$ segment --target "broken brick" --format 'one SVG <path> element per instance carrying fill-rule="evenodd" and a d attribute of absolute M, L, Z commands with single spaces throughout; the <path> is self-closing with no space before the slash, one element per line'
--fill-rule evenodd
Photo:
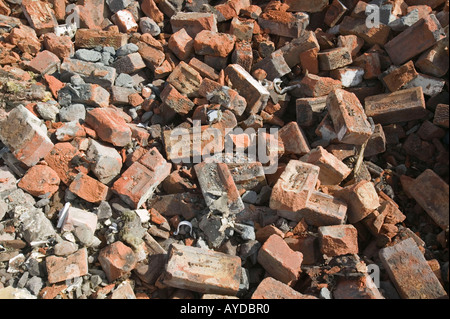
<path fill-rule="evenodd" d="M 69 187 L 69 190 L 76 195 L 85 200 L 92 203 L 99 203 L 105 200 L 109 197 L 109 188 L 95 179 L 83 173 L 78 173 L 74 178 Z"/>
<path fill-rule="evenodd" d="M 236 295 L 239 288 L 241 273 L 241 259 L 236 256 L 232 256 L 210 250 L 176 244 L 171 244 L 168 254 L 168 259 L 163 276 L 163 284 L 173 287 L 192 290 L 203 293 L 212 293 L 230 295 Z M 213 281 L 208 279 L 214 278 Z"/>
<path fill-rule="evenodd" d="M 357 254 L 359 251 L 358 247 L 357 232 L 356 228 L 352 225 L 334 225 L 332 226 L 322 226 L 318 228 L 319 235 L 319 239 L 321 252 L 329 257 L 331 257 L 349 254 Z"/>
<path fill-rule="evenodd" d="M 444 289 L 430 267 L 427 263 L 422 253 L 412 238 L 408 238 L 392 246 L 384 248 L 379 251 L 379 256 L 391 280 L 402 298 L 409 299 L 435 299 L 444 297 L 447 295 Z M 415 266 L 413 272 L 411 265 Z"/>
<path fill-rule="evenodd" d="M 136 256 L 131 248 L 127 246 L 120 241 L 117 241 L 103 248 L 100 252 L 98 258 L 99 261 L 103 270 L 104 271 L 109 282 L 111 282 L 131 272 L 136 266 L 137 260 Z"/>
<path fill-rule="evenodd" d="M 86 248 L 82 248 L 73 254 L 66 257 L 48 256 L 45 263 L 48 276 L 48 281 L 51 283 L 56 283 L 75 278 L 84 276 L 88 274 L 88 253 Z"/>
<path fill-rule="evenodd" d="M 295 290 L 289 286 L 271 277 L 267 277 L 261 281 L 256 289 L 253 293 L 251 299 L 318 299 L 311 295 L 302 294 Z"/>
<path fill-rule="evenodd" d="M 21 179 L 18 186 L 26 191 L 32 195 L 38 197 L 43 195 L 49 198 L 58 190 L 60 181 L 58 174 L 54 170 L 47 166 L 41 165 L 36 165 L 31 167 Z"/>
<path fill-rule="evenodd" d="M 127 125 L 124 119 L 116 112 L 110 108 L 97 108 L 87 112 L 85 122 L 90 126 L 96 131 L 98 135 L 103 141 L 108 142 L 116 146 L 124 146 L 131 142 L 131 131 Z"/>
<path fill-rule="evenodd" d="M 301 271 L 301 266 L 303 257 L 302 253 L 293 251 L 280 236 L 273 234 L 263 244 L 258 253 L 258 261 L 271 276 L 285 284 L 290 285 L 294 284 L 299 278 Z"/>
<path fill-rule="evenodd" d="M 340 142 L 350 144 L 361 145 L 369 139 L 372 133 L 372 130 L 362 106 L 355 94 L 345 91 L 341 89 L 337 89 L 330 93 L 327 99 L 327 106 L 335 131 Z"/>
<path fill-rule="evenodd" d="M 365 99 L 365 112 L 367 116 L 372 117 L 375 123 L 379 123 L 383 125 L 409 121 L 423 118 L 426 114 L 426 107 L 423 94 L 423 91 L 421 87 L 417 87 L 391 93 L 372 96 Z"/>
<path fill-rule="evenodd" d="M 52 32 L 58 24 L 55 16 L 53 11 L 48 3 L 43 1 L 25 1 L 22 5 L 23 12 L 30 25 L 36 32 L 38 36 L 48 32 Z"/>
<path fill-rule="evenodd" d="M 193 54 L 194 50 L 194 42 L 193 38 L 188 35 L 185 29 L 181 29 L 170 36 L 168 44 L 169 49 L 181 60 L 186 60 Z"/>
<path fill-rule="evenodd" d="M 318 179 L 319 171 L 319 167 L 296 160 L 290 160 L 286 168 L 273 188 L 270 200 L 270 208 L 280 210 L 297 211 L 305 207 L 307 202 L 309 199 Z"/>

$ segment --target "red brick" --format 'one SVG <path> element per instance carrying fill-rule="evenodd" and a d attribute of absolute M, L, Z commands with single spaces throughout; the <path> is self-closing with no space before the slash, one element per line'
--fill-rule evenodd
<path fill-rule="evenodd" d="M 438 104 L 435 111 L 433 122 L 433 124 L 441 126 L 447 128 L 449 128 L 449 105 L 447 104 Z"/>
<path fill-rule="evenodd" d="M 181 60 L 186 60 L 193 55 L 194 47 L 194 40 L 187 33 L 184 28 L 172 34 L 169 39 L 168 44 L 169 49 Z"/>
<path fill-rule="evenodd" d="M 22 2 L 22 6 L 23 12 L 31 27 L 33 27 L 38 35 L 53 31 L 58 24 L 55 16 L 53 11 L 48 3 L 41 1 L 36 1 L 28 0 Z"/>
<path fill-rule="evenodd" d="M 241 258 L 225 254 L 206 249 L 203 249 L 176 244 L 172 244 L 168 253 L 168 259 L 163 276 L 163 284 L 173 287 L 204 293 L 223 294 L 232 296 L 237 294 L 239 288 L 241 273 Z"/>
<path fill-rule="evenodd" d="M 257 239 L 260 243 L 264 243 L 269 237 L 273 235 L 277 235 L 281 237 L 282 238 L 284 238 L 285 235 L 283 231 L 282 231 L 278 228 L 272 225 L 268 225 L 264 227 L 257 230 L 255 234 L 256 236 L 256 241 Z"/>
<path fill-rule="evenodd" d="M 170 20 L 171 26 L 174 33 L 183 28 L 185 28 L 187 33 L 193 38 L 199 33 L 203 30 L 207 30 L 215 32 L 218 32 L 217 26 L 217 22 L 215 16 L 211 13 L 189 12 L 179 12 L 172 16 Z"/>
<path fill-rule="evenodd" d="M 45 50 L 38 53 L 35 58 L 32 59 L 28 65 L 27 63 L 27 68 L 34 72 L 38 73 L 42 75 L 49 73 L 53 73 L 57 71 L 59 67 L 61 62 L 59 58 L 54 54 L 49 51 Z"/>
<path fill-rule="evenodd" d="M 376 124 L 375 127 L 374 131 L 369 139 L 364 152 L 364 157 L 371 157 L 385 152 L 386 150 L 386 138 L 384 133 L 383 128 L 380 124 Z"/>
<path fill-rule="evenodd" d="M 348 144 L 362 145 L 364 143 L 369 139 L 372 133 L 371 126 L 367 119 L 367 117 L 361 104 L 355 94 L 340 89 L 336 89 L 327 97 L 327 106 L 335 131 L 340 142 Z"/>
<path fill-rule="evenodd" d="M 303 131 L 296 122 L 290 122 L 281 128 L 278 133 L 279 138 L 281 139 L 284 145 L 284 149 L 286 153 L 290 153 L 298 155 L 302 155 L 308 153 L 310 150 L 308 139 Z"/>
<path fill-rule="evenodd" d="M 77 4 L 79 14 L 80 22 L 80 26 L 83 28 L 95 29 L 99 30 L 101 29 L 101 25 L 104 19 L 103 15 L 104 13 L 105 2 L 102 0 L 82 0 Z"/>
<path fill-rule="evenodd" d="M 143 0 L 141 4 L 141 9 L 144 13 L 144 14 L 152 19 L 157 23 L 163 22 L 164 18 L 164 15 L 160 10 L 156 4 L 154 0 Z"/>
<path fill-rule="evenodd" d="M 234 45 L 236 40 L 235 36 L 229 34 L 223 33 L 219 33 L 207 30 L 203 30 L 196 35 L 194 39 L 194 45 L 195 53 L 199 55 L 207 55 L 221 57 L 225 57 L 229 55 L 234 48 Z"/>
<path fill-rule="evenodd" d="M 426 115 L 426 107 L 423 92 L 421 87 L 414 87 L 416 88 L 406 89 L 391 93 L 372 96 L 365 99 L 365 111 L 367 116 L 372 117 L 375 122 L 383 125 L 421 119 Z"/>
<path fill-rule="evenodd" d="M 214 81 L 217 81 L 219 77 L 218 73 L 213 68 L 201 61 L 194 57 L 190 60 L 188 64 L 198 72 L 204 78 L 208 78 Z"/>
<path fill-rule="evenodd" d="M 252 48 L 250 43 L 248 42 L 242 41 L 244 42 L 237 42 L 235 45 L 235 49 L 232 54 L 231 59 L 232 64 L 237 64 L 241 66 L 242 68 L 248 72 L 250 72 L 252 67 L 253 61 L 253 53 Z"/>
<path fill-rule="evenodd" d="M 387 87 L 392 93 L 399 90 L 419 75 L 415 69 L 413 61 L 408 61 L 408 62 L 392 71 L 387 75 L 382 77 L 382 80 Z"/>
<path fill-rule="evenodd" d="M 448 72 L 449 68 L 448 50 L 448 46 L 446 46 L 445 41 L 439 41 L 436 45 L 421 54 L 415 63 L 418 70 L 425 74 L 437 77 L 442 77 Z"/>
<path fill-rule="evenodd" d="M 181 61 L 173 70 L 167 79 L 167 82 L 174 86 L 180 93 L 184 94 L 188 97 L 192 97 L 197 95 L 197 91 L 202 81 L 202 78 L 198 72 L 193 68 L 183 61 Z"/>
<path fill-rule="evenodd" d="M 428 169 L 416 178 L 409 189 L 410 194 L 417 202 L 440 227 L 445 231 L 449 226 L 449 185 L 440 177 L 436 173 L 429 169 Z"/>
<path fill-rule="evenodd" d="M 392 282 L 395 286 L 401 298 L 406 299 L 435 299 L 447 297 L 447 294 L 436 276 L 431 269 L 419 248 L 411 237 L 398 243 L 393 246 L 384 248 L 379 251 L 379 256 Z"/>
<path fill-rule="evenodd" d="M 445 2 L 445 0 L 405 0 L 406 4 L 407 4 L 410 6 L 423 5 L 427 5 L 434 9 L 439 6 Z"/>
<path fill-rule="evenodd" d="M 137 260 L 136 256 L 131 248 L 127 246 L 120 241 L 118 241 L 103 248 L 100 252 L 98 258 L 99 261 L 103 270 L 104 271 L 109 282 L 111 282 L 131 272 L 136 266 Z"/>
<path fill-rule="evenodd" d="M 297 211 L 305 207 L 308 200 L 311 195 L 311 193 L 315 188 L 319 173 L 319 169 L 317 166 L 296 160 L 290 160 L 284 172 L 283 172 L 273 188 L 270 200 L 270 208 L 280 210 Z"/>
<path fill-rule="evenodd" d="M 65 284 L 61 284 L 59 285 L 55 285 L 44 287 L 39 293 L 38 297 L 44 299 L 55 299 L 55 297 L 59 295 L 63 290 L 67 288 L 67 285 Z"/>
<path fill-rule="evenodd" d="M 299 279 L 303 257 L 302 253 L 293 251 L 280 236 L 274 234 L 268 238 L 258 252 L 258 262 L 271 276 L 285 284 L 290 285 L 294 284 Z"/>
<path fill-rule="evenodd" d="M 431 47 L 437 42 L 441 40 L 445 37 L 445 33 L 442 30 L 439 22 L 433 14 L 420 20 L 412 26 L 395 37 L 385 45 L 385 49 L 394 64 L 399 65 L 404 63 Z"/>
<path fill-rule="evenodd" d="M 373 45 L 377 44 L 383 46 L 387 41 L 390 34 L 390 28 L 386 25 L 382 24 L 378 27 L 368 28 L 366 24 L 366 19 L 360 19 L 346 16 L 340 24 L 339 31 L 341 35 L 355 35 L 361 38 L 369 45 Z"/>
<path fill-rule="evenodd" d="M 128 40 L 127 35 L 123 33 L 119 33 L 117 29 L 102 30 L 82 29 L 78 29 L 75 36 L 75 48 L 94 48 L 98 46 L 110 46 L 116 49 L 116 50 L 126 44 Z"/>
<path fill-rule="evenodd" d="M 115 110 L 108 108 L 95 108 L 86 114 L 86 123 L 94 129 L 102 140 L 110 143 L 116 146 L 124 146 L 131 142 L 131 131 L 127 125 L 125 121 Z"/>
<path fill-rule="evenodd" d="M 329 77 L 323 77 L 313 74 L 306 74 L 304 78 L 300 82 L 302 91 L 306 97 L 319 97 L 327 95 L 334 90 L 342 88 L 342 83 Z"/>
<path fill-rule="evenodd" d="M 285 2 L 288 7 L 288 11 L 293 11 L 295 12 L 300 11 L 312 13 L 317 12 L 319 12 L 323 10 L 328 6 L 329 2 L 328 0 L 316 0 L 306 1 L 290 0 L 286 0 Z"/>
<path fill-rule="evenodd" d="M 329 257 L 331 257 L 349 254 L 358 254 L 359 251 L 358 246 L 358 241 L 357 232 L 356 228 L 352 225 L 335 225 L 331 226 L 322 226 L 318 228 L 319 236 L 320 248 L 321 252 Z"/>
<path fill-rule="evenodd" d="M 19 105 L 9 112 L 8 116 L 5 120 L 1 121 L 0 130 L 0 139 L 11 151 L 18 160 L 30 167 L 34 165 L 49 153 L 53 147 L 53 144 L 47 135 L 47 130 L 36 116 L 23 106 Z"/>
<path fill-rule="evenodd" d="M 307 14 L 300 12 L 294 13 L 275 10 L 266 10 L 258 17 L 258 23 L 262 29 L 265 29 L 270 34 L 286 37 L 293 38 L 297 38 L 303 33 L 307 26 L 309 22 L 309 18 Z"/>
<path fill-rule="evenodd" d="M 48 256 L 45 261 L 47 271 L 48 275 L 48 280 L 51 284 L 75 278 L 84 276 L 88 274 L 88 254 L 86 248 L 82 248 L 73 254 L 66 257 Z"/>
<path fill-rule="evenodd" d="M 252 294 L 251 299 L 318 299 L 311 295 L 302 294 L 285 284 L 271 277 L 267 277 L 261 281 L 256 289 Z"/>
<path fill-rule="evenodd" d="M 333 291 L 333 295 L 335 299 L 384 299 L 383 296 L 375 285 L 370 276 L 361 274 L 362 275 L 352 278 L 339 278 L 337 281 L 336 287 Z"/>
<path fill-rule="evenodd" d="M 45 194 L 47 198 L 50 198 L 59 188 L 60 179 L 55 171 L 48 166 L 42 165 L 37 165 L 30 168 L 22 178 L 18 184 L 18 186 L 26 191 L 32 195 L 38 197 Z"/>
<path fill-rule="evenodd" d="M 126 33 L 132 33 L 137 31 L 138 29 L 138 25 L 131 12 L 127 10 L 121 10 L 117 12 L 110 19 L 118 26 L 120 31 Z"/>
<path fill-rule="evenodd" d="M 72 179 L 76 176 L 78 172 L 77 165 L 73 164 L 72 160 L 75 158 L 81 157 L 81 153 L 73 146 L 70 143 L 67 142 L 63 143 L 57 143 L 51 150 L 44 158 L 47 163 L 58 175 L 60 179 L 64 184 L 69 185 Z M 85 169 L 85 173 L 87 173 L 87 169 Z"/>
<path fill-rule="evenodd" d="M 160 107 L 160 109 L 162 112 L 162 116 L 166 123 L 170 123 L 177 114 L 184 116 L 188 114 L 194 107 L 194 103 L 175 89 L 171 84 L 167 84 L 162 92 L 160 96 L 163 103 Z"/>
<path fill-rule="evenodd" d="M 356 57 L 362 48 L 364 44 L 364 40 L 355 35 L 345 35 L 347 36 L 340 35 L 339 37 L 338 35 L 338 40 L 337 45 L 340 47 L 346 47 L 349 51 L 351 54 L 352 58 Z"/>
<path fill-rule="evenodd" d="M 373 79 L 378 78 L 378 77 L 381 73 L 381 68 L 380 59 L 378 53 L 368 52 L 367 52 L 354 59 L 354 61 L 353 65 L 360 67 L 364 69 L 364 79 L 368 80 L 369 79 Z"/>
<path fill-rule="evenodd" d="M 347 211 L 349 222 L 353 224 L 363 219 L 371 213 L 380 206 L 379 198 L 374 186 L 372 182 L 364 180 L 356 184 L 348 186 L 337 192 L 335 196 L 342 199 L 347 203 L 348 207 L 348 211 Z"/>
<path fill-rule="evenodd" d="M 306 155 L 299 160 L 318 166 L 320 169 L 318 178 L 322 185 L 338 185 L 351 173 L 351 169 L 337 158 L 322 147 L 318 145 L 318 147 L 312 150 Z"/>
<path fill-rule="evenodd" d="M 318 56 L 319 50 L 318 48 L 314 48 L 300 53 L 300 64 L 302 68 L 303 72 L 307 73 L 306 72 L 317 75 L 319 72 L 319 60 Z"/>
<path fill-rule="evenodd" d="M 342 3 L 341 1 L 337 0 L 333 0 L 331 4 L 326 11 L 324 20 L 325 24 L 329 26 L 329 27 L 333 27 L 340 21 L 343 16 L 348 10 Z"/>
<path fill-rule="evenodd" d="M 43 41 L 44 46 L 47 50 L 51 52 L 61 59 L 67 58 L 71 56 L 75 53 L 74 44 L 69 36 L 58 36 L 53 33 L 48 33 L 44 35 Z"/>
<path fill-rule="evenodd" d="M 152 195 L 157 186 L 170 174 L 171 166 L 161 155 L 156 148 L 152 148 L 140 158 L 138 162 L 133 163 L 121 176 L 119 179 L 114 182 L 112 189 L 125 202 L 136 209 L 140 208 Z"/>
<path fill-rule="evenodd" d="M 214 205 L 214 208 L 224 214 L 236 214 L 241 212 L 245 208 L 237 188 L 230 171 L 227 165 L 223 163 L 207 163 L 203 162 L 195 165 L 194 167 L 202 193 L 208 206 Z M 221 198 L 223 198 L 219 200 L 210 196 L 213 191 L 215 195 L 222 193 Z M 216 201 L 225 203 L 221 205 L 215 204 Z"/>
<path fill-rule="evenodd" d="M 45 73 L 44 78 L 52 94 L 55 99 L 58 97 L 58 91 L 64 87 L 66 85 L 53 76 Z"/>
<path fill-rule="evenodd" d="M 39 52 L 41 48 L 41 44 L 36 34 L 35 30 L 25 25 L 20 25 L 17 27 L 12 29 L 6 39 L 8 41 L 12 44 L 16 45 L 18 49 L 24 53 L 26 53 L 34 55 Z"/>
<path fill-rule="evenodd" d="M 282 211 L 278 211 L 278 215 L 287 219 L 298 222 L 304 219 L 307 224 L 315 226 L 322 226 L 343 224 L 346 219 L 347 206 L 345 202 L 327 194 L 321 192 L 313 191 L 305 207 L 295 212 Z"/>
<path fill-rule="evenodd" d="M 92 203 L 99 203 L 109 197 L 109 188 L 105 185 L 93 178 L 83 173 L 78 173 L 75 177 L 69 187 L 69 190 L 76 195 L 85 200 Z"/>
<path fill-rule="evenodd" d="M 230 33 L 231 34 L 235 36 L 238 41 L 251 41 L 252 39 L 254 27 L 254 21 L 241 19 L 234 17 L 231 22 Z"/>
<path fill-rule="evenodd" d="M 129 281 L 127 280 L 125 281 L 124 281 L 115 288 L 112 292 L 110 299 L 137 299 L 132 287 Z"/>

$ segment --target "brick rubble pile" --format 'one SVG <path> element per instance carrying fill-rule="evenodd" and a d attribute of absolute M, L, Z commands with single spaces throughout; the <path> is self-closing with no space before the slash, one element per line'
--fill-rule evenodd
<path fill-rule="evenodd" d="M 105 0 L 0 0 L 0 299 L 251 299 L 448 299 L 449 156 L 449 0 Z M 262 147 L 267 158 L 276 160 L 273 172 L 269 170 L 270 163 L 248 155 L 257 145 Z M 235 153 L 244 154 L 237 161 L 223 156 L 230 141 Z M 172 137 L 179 130 L 188 155 L 174 151 L 181 143 Z M 197 131 L 203 132 L 200 143 L 195 143 Z M 212 128 L 221 135 L 206 135 Z M 258 131 L 257 139 L 246 131 Z M 218 153 L 206 160 L 212 149 Z"/>

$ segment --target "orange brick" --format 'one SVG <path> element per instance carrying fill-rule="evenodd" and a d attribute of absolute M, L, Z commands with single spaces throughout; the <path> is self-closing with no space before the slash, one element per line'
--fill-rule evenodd
<path fill-rule="evenodd" d="M 163 284 L 173 287 L 191 290 L 203 293 L 223 294 L 232 296 L 237 294 L 239 288 L 241 273 L 241 258 L 225 254 L 206 249 L 203 249 L 175 244 L 171 244 L 168 254 L 168 259 L 163 276 Z M 209 279 L 214 278 L 214 280 Z"/>
<path fill-rule="evenodd" d="M 281 128 L 278 133 L 279 138 L 281 139 L 284 145 L 284 150 L 286 153 L 290 153 L 298 155 L 302 155 L 308 153 L 310 150 L 309 142 L 305 134 L 301 128 L 300 128 L 296 122 L 290 122 Z"/>
<path fill-rule="evenodd" d="M 335 225 L 331 226 L 322 226 L 318 228 L 319 236 L 319 240 L 321 252 L 329 257 L 331 257 L 349 254 L 358 254 L 359 251 L 358 246 L 358 241 L 357 232 L 356 228 L 352 225 Z"/>
<path fill-rule="evenodd" d="M 257 259 L 259 264 L 274 278 L 285 284 L 290 285 L 294 284 L 299 278 L 301 271 L 301 266 L 303 257 L 302 253 L 293 251 L 280 236 L 274 234 L 270 236 L 259 250 Z"/>
<path fill-rule="evenodd" d="M 340 142 L 348 144 L 362 145 L 364 143 L 370 138 L 372 131 L 371 126 L 367 119 L 367 117 L 361 104 L 355 94 L 340 89 L 336 89 L 327 97 L 327 106 L 335 131 Z"/>
<path fill-rule="evenodd" d="M 73 254 L 66 257 L 48 256 L 45 263 L 48 275 L 48 280 L 51 284 L 60 282 L 66 280 L 84 276 L 88 274 L 88 254 L 86 248 L 82 248 Z"/>
<path fill-rule="evenodd" d="M 380 249 L 379 256 L 388 274 L 390 279 L 395 286 L 401 298 L 406 299 L 437 299 L 447 297 L 447 294 L 436 276 L 433 272 L 413 238 L 408 238 L 392 246 Z"/>
<path fill-rule="evenodd" d="M 59 188 L 60 179 L 55 171 L 48 166 L 42 165 L 35 165 L 29 169 L 21 179 L 18 186 L 26 191 L 32 195 L 37 197 L 44 195 L 49 199 Z"/>
<path fill-rule="evenodd" d="M 78 173 L 75 177 L 69 187 L 70 191 L 86 201 L 93 203 L 99 203 L 102 201 L 107 199 L 109 194 L 109 188 L 105 185 L 93 178 L 83 173 Z"/>
<path fill-rule="evenodd" d="M 419 73 L 415 69 L 413 61 L 410 61 L 390 72 L 385 76 L 382 77 L 382 80 L 391 92 L 397 91 L 417 77 Z"/>
<path fill-rule="evenodd" d="M 261 281 L 256 289 L 253 293 L 251 299 L 317 299 L 317 297 L 310 295 L 302 294 L 285 284 L 271 277 L 267 277 Z"/>
<path fill-rule="evenodd" d="M 440 23 L 434 15 L 429 15 L 404 31 L 390 41 L 385 45 L 385 49 L 394 64 L 399 65 L 404 63 L 431 47 L 437 42 L 441 40 L 445 37 L 445 34 L 441 28 Z"/>
<path fill-rule="evenodd" d="M 365 112 L 367 116 L 372 117 L 375 123 L 379 123 L 383 125 L 421 119 L 427 114 L 422 87 L 414 87 L 416 88 L 407 89 L 387 94 L 381 94 L 365 98 Z"/>
<path fill-rule="evenodd" d="M 181 60 L 186 60 L 193 55 L 194 49 L 194 42 L 193 38 L 188 35 L 185 29 L 180 29 L 180 30 L 172 34 L 169 39 L 168 44 L 169 49 Z"/>
<path fill-rule="evenodd" d="M 51 150 L 44 158 L 46 162 L 58 175 L 60 179 L 64 184 L 69 185 L 74 177 L 78 174 L 77 166 L 80 166 L 74 163 L 74 159 L 78 159 L 82 155 L 77 148 L 75 148 L 71 143 L 66 142 L 62 143 L 57 143 Z M 84 171 L 86 174 L 89 170 L 85 167 Z"/>
<path fill-rule="evenodd" d="M 280 210 L 297 211 L 305 207 L 308 200 L 311 195 L 311 193 L 315 188 L 319 173 L 319 167 L 296 160 L 290 160 L 288 164 L 273 188 L 270 200 L 270 208 Z"/>
<path fill-rule="evenodd" d="M 131 131 L 127 125 L 124 119 L 114 110 L 110 108 L 96 108 L 88 112 L 87 111 L 85 122 L 90 126 L 96 131 L 98 135 L 103 141 L 108 142 L 116 146 L 124 146 L 131 142 Z"/>
<path fill-rule="evenodd" d="M 194 39 L 194 45 L 195 53 L 199 55 L 206 55 L 220 57 L 227 57 L 231 52 L 234 48 L 236 37 L 232 35 L 224 33 L 219 33 L 207 30 L 203 30 L 196 35 Z"/>
<path fill-rule="evenodd" d="M 338 185 L 351 173 L 351 169 L 341 161 L 322 147 L 318 145 L 318 147 L 312 150 L 306 155 L 299 160 L 318 166 L 320 169 L 318 178 L 322 185 Z"/>
<path fill-rule="evenodd" d="M 33 27 L 37 34 L 40 35 L 48 32 L 52 32 L 58 24 L 55 16 L 53 11 L 48 3 L 43 1 L 23 1 L 22 6 L 23 12 L 31 27 Z"/>
<path fill-rule="evenodd" d="M 137 259 L 132 249 L 124 244 L 120 241 L 118 241 L 105 247 L 101 250 L 99 254 L 98 259 L 102 268 L 106 275 L 107 279 L 111 282 L 129 273 L 136 267 Z"/>
<path fill-rule="evenodd" d="M 329 77 L 323 77 L 313 74 L 307 74 L 300 82 L 302 91 L 306 97 L 319 97 L 327 95 L 334 90 L 342 88 L 342 84 L 340 81 L 333 79 Z"/>

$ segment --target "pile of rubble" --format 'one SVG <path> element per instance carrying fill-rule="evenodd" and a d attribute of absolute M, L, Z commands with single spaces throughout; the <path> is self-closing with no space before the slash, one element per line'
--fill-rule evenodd
<path fill-rule="evenodd" d="M 448 147 L 449 139 L 448 46 L 449 0 L 272 0 L 0 0 L 0 298 L 86 299 L 105 298 L 183 298 L 383 299 L 446 298 L 448 293 L 449 170 Z M 256 146 L 263 151 L 258 158 L 250 156 Z"/>

